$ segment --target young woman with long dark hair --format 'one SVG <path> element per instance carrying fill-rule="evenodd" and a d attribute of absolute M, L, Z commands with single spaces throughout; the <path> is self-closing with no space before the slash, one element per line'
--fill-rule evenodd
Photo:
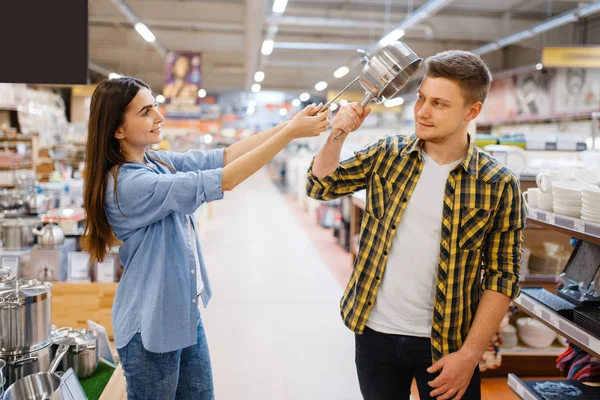
<path fill-rule="evenodd" d="M 110 246 L 120 244 L 120 259 L 124 271 L 116 293 L 112 317 L 115 342 L 125 374 L 129 400 L 147 399 L 214 399 L 214 394 L 209 351 L 197 303 L 200 298 L 205 307 L 212 294 L 192 215 L 203 203 L 221 199 L 225 191 L 230 191 L 261 168 L 291 141 L 296 138 L 317 136 L 328 127 L 326 115 L 315 115 L 322 107 L 308 106 L 288 122 L 225 148 L 207 151 L 193 150 L 182 153 L 149 151 L 148 147 L 161 141 L 161 125 L 164 119 L 147 84 L 135 78 L 124 77 L 101 82 L 92 95 L 86 153 L 84 200 L 86 223 L 82 244 L 93 260 L 103 260 Z"/>

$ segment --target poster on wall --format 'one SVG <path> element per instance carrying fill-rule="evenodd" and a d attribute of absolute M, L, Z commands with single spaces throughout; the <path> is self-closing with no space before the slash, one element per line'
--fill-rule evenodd
<path fill-rule="evenodd" d="M 573 114 L 590 112 L 599 110 L 600 104 L 600 69 L 572 68 L 557 69 L 556 78 L 554 84 L 553 111 L 557 114 Z"/>
<path fill-rule="evenodd" d="M 167 117 L 176 118 L 201 118 L 201 100 L 197 93 L 201 87 L 202 76 L 201 67 L 201 54 L 197 53 L 179 52 L 171 52 L 166 56 L 165 75 L 165 83 L 163 89 L 163 94 L 165 98 L 165 105 L 164 107 Z"/>
<path fill-rule="evenodd" d="M 478 118 L 478 122 L 485 123 L 491 123 L 514 118 L 516 114 L 515 81 L 513 77 L 503 79 L 493 80 L 481 113 Z"/>
<path fill-rule="evenodd" d="M 542 117 L 551 115 L 551 87 L 552 79 L 554 75 L 554 71 L 545 70 L 516 76 L 516 112 L 518 117 Z"/>

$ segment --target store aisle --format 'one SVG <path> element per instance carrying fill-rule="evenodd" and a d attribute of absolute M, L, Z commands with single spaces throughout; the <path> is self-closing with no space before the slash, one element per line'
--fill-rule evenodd
<path fill-rule="evenodd" d="M 211 351 L 217 399 L 222 400 L 347 400 L 360 399 L 354 364 L 354 335 L 343 325 L 339 313 L 339 301 L 342 289 L 294 217 L 265 171 L 261 171 L 215 205 L 213 217 L 202 227 L 202 244 L 214 290 L 214 296 L 209 308 L 202 311 Z"/>

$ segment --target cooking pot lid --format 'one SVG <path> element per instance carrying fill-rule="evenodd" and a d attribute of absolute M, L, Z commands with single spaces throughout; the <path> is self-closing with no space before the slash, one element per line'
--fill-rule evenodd
<path fill-rule="evenodd" d="M 31 297 L 50 292 L 52 288 L 52 284 L 48 282 L 44 282 L 34 279 L 15 279 L 12 277 L 0 282 L 0 299 L 6 299 L 4 300 L 20 297 Z"/>
<path fill-rule="evenodd" d="M 96 342 L 96 333 L 92 331 L 85 329 L 80 329 L 62 328 L 52 333 L 52 342 L 59 345 L 64 344 L 69 346 L 73 346 L 88 345 Z"/>

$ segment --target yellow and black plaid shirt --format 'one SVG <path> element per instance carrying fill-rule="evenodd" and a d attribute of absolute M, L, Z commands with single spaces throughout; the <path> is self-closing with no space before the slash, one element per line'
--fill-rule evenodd
<path fill-rule="evenodd" d="M 445 188 L 439 258 L 431 335 L 433 362 L 460 349 L 472 324 L 483 289 L 497 291 L 513 299 L 519 295 L 519 272 L 525 213 L 518 180 L 511 172 L 478 148 L 471 139 L 466 157 L 449 175 Z M 422 171 L 421 141 L 415 137 L 391 136 L 384 138 L 340 163 L 339 167 L 329 176 L 319 179 L 312 172 L 312 165 L 308 172 L 307 192 L 310 197 L 322 200 L 330 200 L 346 196 L 366 188 L 366 207 L 360 230 L 359 250 L 352 275 L 341 301 L 341 311 L 344 322 L 354 332 L 362 334 L 375 300 L 396 230 Z"/>

